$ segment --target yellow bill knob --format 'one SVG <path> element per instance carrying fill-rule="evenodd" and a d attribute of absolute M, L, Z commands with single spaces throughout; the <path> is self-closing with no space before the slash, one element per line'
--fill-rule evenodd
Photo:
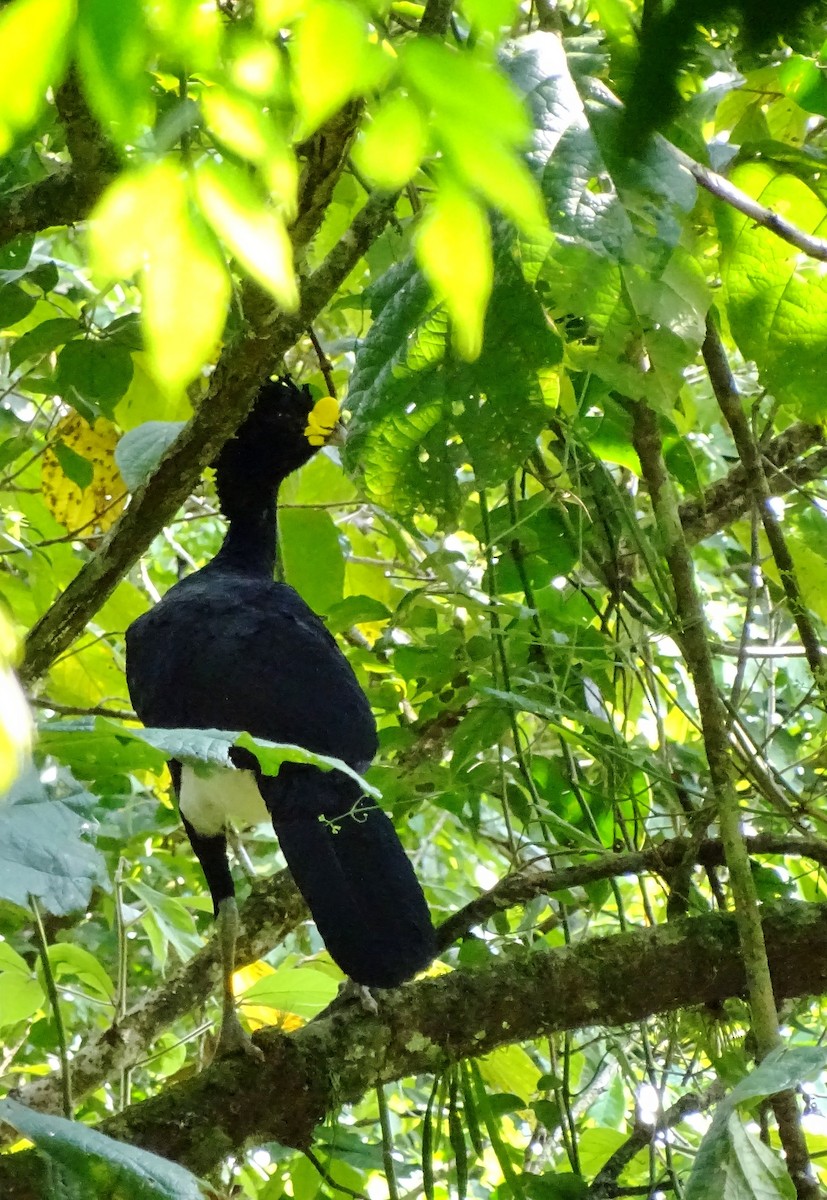
<path fill-rule="evenodd" d="M 331 438 L 337 425 L 339 417 L 339 403 L 333 396 L 324 396 L 318 400 L 308 416 L 307 425 L 304 432 L 310 444 L 314 446 L 322 446 Z"/>

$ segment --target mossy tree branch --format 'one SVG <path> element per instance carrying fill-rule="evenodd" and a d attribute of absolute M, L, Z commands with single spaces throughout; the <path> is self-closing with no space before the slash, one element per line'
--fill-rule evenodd
<path fill-rule="evenodd" d="M 103 1132 L 151 1150 L 205 1175 L 251 1140 L 271 1140 L 301 1148 L 310 1144 L 316 1126 L 328 1111 L 358 1100 L 369 1088 L 416 1074 L 430 1074 L 462 1059 L 475 1058 L 502 1046 L 581 1027 L 625 1025 L 661 1013 L 698 1005 L 717 1005 L 744 992 L 746 979 L 735 918 L 727 914 L 715 914 L 583 942 L 580 946 L 503 956 L 483 968 L 457 971 L 384 994 L 375 1018 L 355 1004 L 288 1036 L 271 1030 L 255 1038 L 266 1056 L 263 1063 L 242 1059 L 225 1060 L 102 1123 Z M 765 923 L 767 953 L 778 998 L 822 993 L 827 987 L 827 907 L 790 903 L 769 908 Z M 0 1158 L 0 1192 L 5 1200 L 30 1200 L 39 1195 L 41 1165 L 34 1154 L 22 1153 Z M 251 1103 L 251 1097 L 265 1097 L 266 1103 Z"/>
<path fill-rule="evenodd" d="M 218 944 L 212 940 L 160 986 L 147 994 L 119 1022 L 85 1044 L 72 1058 L 72 1083 L 76 1096 L 83 1096 L 122 1070 L 135 1065 L 146 1055 L 154 1039 L 176 1021 L 206 1001 L 219 980 Z M 530 902 L 535 897 L 582 887 L 603 879 L 652 873 L 668 883 L 685 859 L 690 843 L 685 839 L 673 839 L 645 850 L 622 854 L 608 853 L 568 867 L 551 871 L 530 869 L 508 876 L 454 913 L 436 931 L 441 951 L 496 914 Z M 236 952 L 237 966 L 242 967 L 261 958 L 287 937 L 307 916 L 307 908 L 286 870 L 256 884 L 241 910 L 241 930 Z M 819 839 L 761 834 L 746 840 L 751 856 L 803 856 L 827 868 L 827 842 Z M 42 1111 L 59 1112 L 62 1097 L 59 1072 L 35 1080 L 19 1091 L 19 1100 Z M 707 838 L 697 848 L 696 862 L 703 867 L 721 866 L 725 861 L 721 841 Z"/>

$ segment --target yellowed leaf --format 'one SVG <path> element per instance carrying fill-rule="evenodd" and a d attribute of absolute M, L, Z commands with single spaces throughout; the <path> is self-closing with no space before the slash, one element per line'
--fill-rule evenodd
<path fill-rule="evenodd" d="M 92 427 L 78 413 L 70 413 L 60 421 L 56 428 L 57 441 L 89 464 L 91 471 L 91 483 L 82 488 L 65 474 L 54 445 L 47 449 L 43 457 L 41 488 L 44 500 L 54 518 L 70 532 L 86 537 L 106 531 L 114 522 L 124 506 L 127 493 L 114 458 L 114 449 L 119 438 L 114 425 L 101 417 Z"/>

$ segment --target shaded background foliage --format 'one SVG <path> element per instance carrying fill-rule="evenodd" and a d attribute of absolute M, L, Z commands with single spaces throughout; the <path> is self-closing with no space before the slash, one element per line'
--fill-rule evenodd
<path fill-rule="evenodd" d="M 663 23 L 698 13 L 609 0 L 518 7 L 499 1 L 365 7 L 342 0 L 224 4 L 17 0 L 0 8 L 0 43 L 11 48 L 0 92 L 0 454 L 2 658 L 26 638 L 21 670 L 39 727 L 34 764 L 11 783 L 11 765 L 28 738 L 26 715 L 6 671 L 2 723 L 8 794 L 0 810 L 0 1076 L 6 1090 L 54 1111 L 62 1056 L 77 1086 L 71 1109 L 86 1125 L 117 1117 L 128 1135 L 135 1101 L 177 1095 L 209 1056 L 210 966 L 182 972 L 209 932 L 211 906 L 174 810 L 159 750 L 133 735 L 123 675 L 123 629 L 169 586 L 213 554 L 222 533 L 209 476 L 167 520 L 144 484 L 168 446 L 195 477 L 212 455 L 183 428 L 194 412 L 217 440 L 230 434 L 261 376 L 286 365 L 319 396 L 335 388 L 351 416 L 345 452 L 324 451 L 281 491 L 280 570 L 339 636 L 378 716 L 382 749 L 371 771 L 441 921 L 514 872 L 526 874 L 518 900 L 474 913 L 433 972 L 485 972 L 487 967 L 734 906 L 723 855 L 697 847 L 719 831 L 684 625 L 634 440 L 640 407 L 653 411 L 693 559 L 759 901 L 822 902 L 827 855 L 822 807 L 824 682 L 817 669 L 827 610 L 821 369 L 826 335 L 823 27 L 817 22 L 740 37 L 737 16 L 709 4 L 679 63 L 665 55 L 654 86 L 646 66 L 663 54 Z M 763 1097 L 806 1081 L 804 1128 L 817 1167 L 824 1150 L 819 1000 L 790 999 L 782 1019 L 790 1057 L 743 1082 L 756 1054 L 747 1003 L 738 997 L 713 1009 L 668 1011 L 620 1029 L 601 1021 L 504 1046 L 476 1061 L 471 1027 L 460 1064 L 398 1081 L 328 1112 L 309 1158 L 276 1141 L 219 1155 L 215 1185 L 260 1200 L 337 1195 L 559 1197 L 793 1194 Z M 339 977 L 284 879 L 264 913 L 266 883 L 254 885 L 239 990 L 249 1023 L 297 1031 L 332 999 Z M 153 1196 L 199 1185 L 72 1126 L 55 1126 L 64 1185 L 106 1193 L 116 1172 L 156 1171 Z M 764 463 L 786 560 L 763 528 L 755 481 L 722 413 L 728 390 Z M 65 589 L 126 542 L 124 572 L 111 593 Z M 271 832 L 258 828 L 243 839 L 256 875 L 272 876 L 277 856 Z M 132 1031 L 118 1062 L 96 1070 L 90 1053 L 113 1024 Z M 52 644 L 37 621 L 65 602 L 81 636 Z M 7 1125 L 36 1140 L 44 1127 L 8 1099 L 0 1110 Z M 811 239 L 809 255 L 748 201 L 769 207 Z M 718 344 L 735 377 L 723 387 L 711 364 Z M 203 761 L 219 751 L 189 738 L 187 752 Z M 133 526 L 112 527 L 129 493 Z M 632 981 L 658 965 L 629 959 Z M 670 120 L 647 141 L 652 111 Z M 640 78 L 657 89 L 643 114 Z M 740 1082 L 711 1124 L 710 1107 Z"/>

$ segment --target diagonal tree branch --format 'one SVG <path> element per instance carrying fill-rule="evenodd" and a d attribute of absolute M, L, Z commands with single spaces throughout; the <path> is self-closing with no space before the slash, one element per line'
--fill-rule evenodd
<path fill-rule="evenodd" d="M 824 432 L 819 426 L 810 423 L 798 422 L 770 441 L 762 451 L 764 470 L 772 495 L 781 496 L 825 476 L 827 472 L 827 449 Z M 752 505 L 746 472 L 739 462 L 727 475 L 709 486 L 699 501 L 687 501 L 680 505 L 681 522 L 687 542 L 692 546 L 745 516 Z"/>
<path fill-rule="evenodd" d="M 300 1148 L 311 1144 L 315 1127 L 329 1110 L 357 1101 L 371 1087 L 415 1074 L 430 1074 L 460 1060 L 482 1056 L 498 1047 L 581 1027 L 623 1025 L 675 1009 L 724 1001 L 743 994 L 746 982 L 734 917 L 716 914 L 587 941 L 580 945 L 499 958 L 483 968 L 460 970 L 385 993 L 376 1017 L 355 1005 L 288 1035 L 271 1030 L 255 1039 L 266 1055 L 263 1063 L 246 1058 L 225 1060 L 104 1122 L 101 1128 L 110 1135 L 160 1154 L 205 1175 L 229 1154 L 240 1151 L 249 1141 L 273 1140 Z M 764 937 L 778 999 L 820 993 L 827 989 L 827 906 L 787 903 L 766 908 Z M 32 1200 L 40 1195 L 41 1168 L 35 1154 L 21 1153 L 0 1158 L 0 1194 L 7 1200 Z"/>

